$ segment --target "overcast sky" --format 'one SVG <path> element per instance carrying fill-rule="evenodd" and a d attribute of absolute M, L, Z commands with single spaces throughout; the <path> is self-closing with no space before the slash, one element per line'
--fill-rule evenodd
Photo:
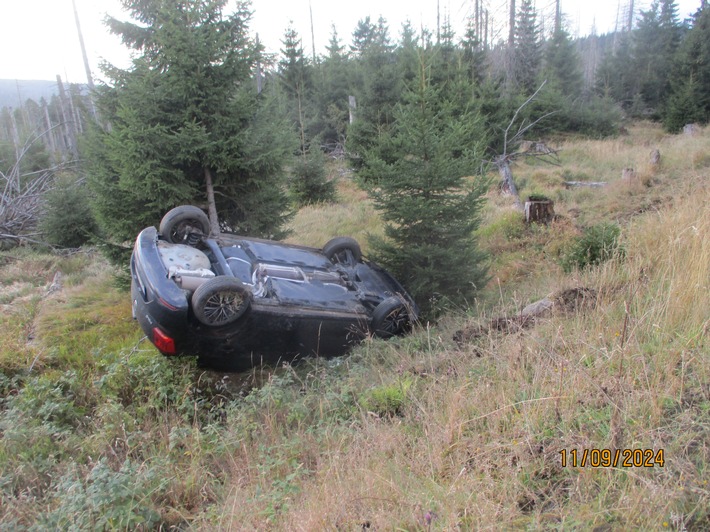
<path fill-rule="evenodd" d="M 343 44 L 348 44 L 358 21 L 369 15 L 374 22 L 382 15 L 387 21 L 391 35 L 395 40 L 399 36 L 402 23 L 408 19 L 417 30 L 423 26 L 435 31 L 438 2 L 443 17 L 447 12 L 459 37 L 462 33 L 466 19 L 473 9 L 474 0 L 364 0 L 342 1 L 324 0 L 252 0 L 254 14 L 250 26 L 271 52 L 278 52 L 284 32 L 291 21 L 303 40 L 305 51 L 311 52 L 309 5 L 312 12 L 317 54 L 324 53 L 334 23 Z M 74 19 L 71 0 L 0 0 L 0 79 L 35 79 L 54 80 L 57 74 L 69 82 L 82 82 L 86 80 Z M 129 17 L 122 10 L 120 0 L 75 0 L 94 77 L 101 78 L 97 65 L 103 59 L 119 66 L 128 66 L 128 54 L 117 38 L 109 34 L 102 22 L 106 14 L 125 20 Z M 567 19 L 568 30 L 577 35 L 587 35 L 594 25 L 598 34 L 613 30 L 621 2 L 623 13 L 627 13 L 629 0 L 561 0 L 562 9 Z M 483 0 L 500 35 L 504 34 L 507 0 Z M 701 0 L 678 0 L 680 18 L 685 18 L 699 7 Z M 554 0 L 537 0 L 537 7 L 549 21 L 554 9 Z M 637 11 L 650 5 L 652 0 L 636 0 Z"/>

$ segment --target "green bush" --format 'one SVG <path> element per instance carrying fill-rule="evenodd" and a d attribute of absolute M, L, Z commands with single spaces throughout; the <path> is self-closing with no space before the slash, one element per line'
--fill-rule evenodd
<path fill-rule="evenodd" d="M 117 471 L 111 468 L 103 457 L 92 468 L 85 479 L 73 468 L 58 480 L 53 493 L 55 502 L 53 510 L 39 517 L 39 526 L 48 529 L 82 529 L 105 530 L 151 529 L 160 522 L 159 508 L 153 502 L 156 493 L 160 493 L 168 485 L 168 479 L 161 476 L 161 470 L 146 464 L 139 464 L 127 459 Z"/>
<path fill-rule="evenodd" d="M 290 189 L 292 195 L 297 205 L 301 206 L 313 203 L 323 203 L 334 202 L 336 198 L 335 186 L 334 182 L 327 179 L 325 168 L 325 163 L 321 152 L 317 151 L 309 154 L 304 157 L 299 157 L 293 169 L 293 176 Z"/>
<path fill-rule="evenodd" d="M 46 195 L 46 204 L 44 213 L 40 223 L 40 229 L 47 243 L 64 248 L 77 248 L 91 241 L 97 233 L 97 225 L 89 204 L 89 198 L 85 187 L 75 180 L 74 176 L 62 176 L 57 180 L 56 187 Z"/>
<path fill-rule="evenodd" d="M 407 399 L 407 394 L 414 382 L 411 378 L 405 378 L 394 383 L 377 387 L 369 390 L 362 395 L 360 399 L 360 403 L 363 408 L 380 416 L 391 417 L 401 415 Z"/>
<path fill-rule="evenodd" d="M 623 249 L 619 243 L 620 229 L 618 225 L 612 223 L 604 222 L 587 228 L 582 235 L 574 240 L 568 249 L 562 254 L 561 265 L 565 272 L 569 273 L 575 269 L 582 269 L 586 267 L 603 263 L 616 255 L 623 256 Z"/>

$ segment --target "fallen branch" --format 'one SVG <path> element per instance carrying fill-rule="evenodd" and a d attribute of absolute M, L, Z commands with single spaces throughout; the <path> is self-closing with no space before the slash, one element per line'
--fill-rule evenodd
<path fill-rule="evenodd" d="M 609 183 L 605 182 L 596 182 L 574 181 L 564 181 L 566 188 L 579 187 L 592 187 L 597 188 L 606 186 Z"/>

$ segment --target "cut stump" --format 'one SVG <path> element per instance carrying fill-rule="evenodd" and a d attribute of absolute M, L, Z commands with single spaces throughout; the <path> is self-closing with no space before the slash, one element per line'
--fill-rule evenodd
<path fill-rule="evenodd" d="M 525 203 L 524 212 L 525 210 L 525 218 L 527 223 L 533 223 L 533 222 L 546 224 L 552 221 L 555 215 L 554 210 L 554 202 L 547 198 L 540 196 L 530 196 Z"/>

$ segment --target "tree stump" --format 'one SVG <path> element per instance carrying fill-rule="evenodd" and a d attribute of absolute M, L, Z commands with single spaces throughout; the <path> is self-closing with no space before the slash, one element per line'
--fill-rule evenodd
<path fill-rule="evenodd" d="M 554 202 L 546 197 L 540 196 L 530 196 L 526 202 L 524 207 L 525 213 L 525 218 L 527 223 L 533 223 L 533 222 L 546 224 L 552 221 L 555 215 L 554 210 Z"/>
<path fill-rule="evenodd" d="M 694 136 L 700 133 L 700 129 L 698 125 L 697 125 L 693 123 L 689 124 L 686 124 L 683 129 L 683 133 L 686 135 L 690 136 Z"/>
<path fill-rule="evenodd" d="M 632 168 L 625 168 L 622 172 L 622 180 L 627 182 L 631 182 L 635 180 L 636 178 L 636 171 Z"/>

